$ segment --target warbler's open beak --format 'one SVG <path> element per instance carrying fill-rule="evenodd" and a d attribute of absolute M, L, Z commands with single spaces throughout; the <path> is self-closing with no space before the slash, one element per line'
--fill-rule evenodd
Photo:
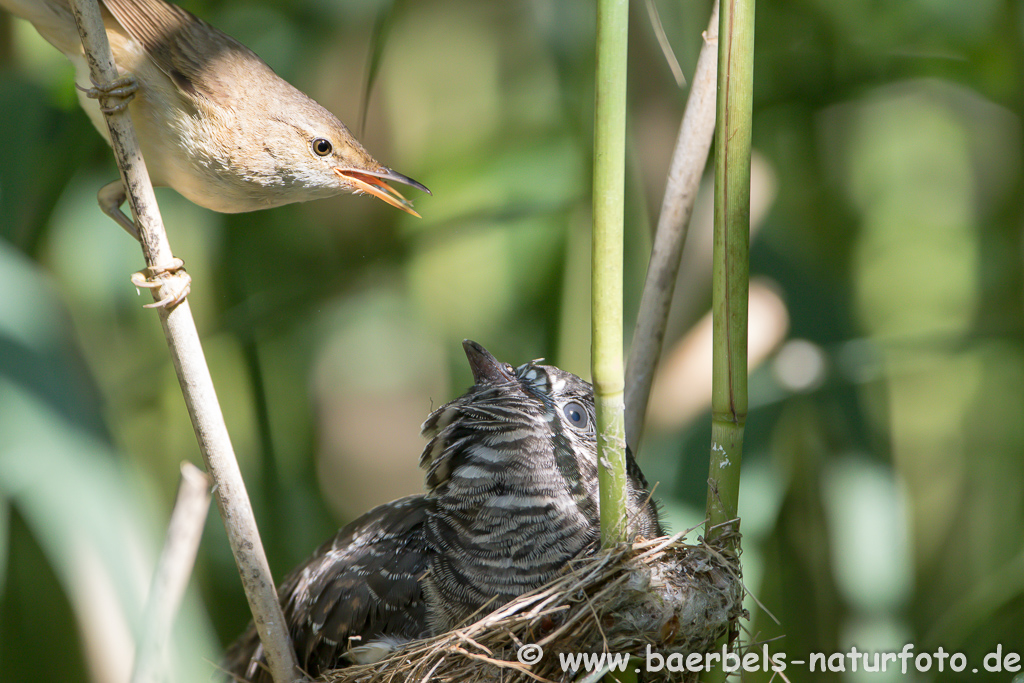
<path fill-rule="evenodd" d="M 373 195 L 387 203 L 416 217 L 421 217 L 412 207 L 412 203 L 384 181 L 389 180 L 416 188 L 432 195 L 429 189 L 420 183 L 406 176 L 389 169 L 379 172 L 347 168 L 334 168 L 335 173 L 356 187 L 360 191 Z"/>

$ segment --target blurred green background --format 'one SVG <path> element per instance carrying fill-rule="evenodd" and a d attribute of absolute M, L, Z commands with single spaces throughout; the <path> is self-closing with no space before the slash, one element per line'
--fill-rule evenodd
<path fill-rule="evenodd" d="M 1024 653 L 1024 392 L 1021 118 L 1024 108 L 1024 4 L 1020 0 L 776 1 L 757 7 L 753 193 L 752 383 L 741 506 L 746 584 L 781 624 L 750 602 L 749 637 L 794 660 L 848 649 L 964 652 L 967 672 L 813 674 L 791 666 L 787 680 L 1012 680 L 1014 673 L 970 674 L 990 651 Z M 539 357 L 589 376 L 589 190 L 593 93 L 593 7 L 583 2 L 252 0 L 245 3 L 195 0 L 182 4 L 253 48 L 277 70 L 341 117 L 380 161 L 429 185 L 435 196 L 415 196 L 420 221 L 366 197 L 345 197 L 226 217 L 193 206 L 169 190 L 157 191 L 173 248 L 194 278 L 190 299 L 275 575 L 279 579 L 340 525 L 369 507 L 421 489 L 419 422 L 472 382 L 458 342 L 471 337 L 514 365 Z M 0 14 L 0 483 L 0 680 L 123 681 L 130 663 L 130 643 L 176 487 L 179 461 L 200 459 L 157 322 L 127 278 L 143 265 L 137 245 L 97 210 L 94 192 L 117 175 L 109 151 L 75 104 L 70 66 L 25 23 Z M 709 433 L 709 190 L 698 202 L 641 461 L 675 531 L 703 519 Z M 635 318 L 650 240 L 687 91 L 675 83 L 645 6 L 631 7 L 626 320 Z M 219 517 L 212 511 L 178 637 L 175 663 L 183 680 L 208 680 L 221 646 L 243 630 L 249 615 Z M 685 74 L 692 73 L 710 3 L 654 1 Z M 375 26 L 383 37 L 380 70 L 361 121 Z"/>

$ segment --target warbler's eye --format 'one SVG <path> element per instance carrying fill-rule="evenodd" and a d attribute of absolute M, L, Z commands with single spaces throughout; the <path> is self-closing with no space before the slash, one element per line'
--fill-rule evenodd
<path fill-rule="evenodd" d="M 589 418 L 588 414 L 582 405 L 577 402 L 569 402 L 563 408 L 563 412 L 570 425 L 578 429 L 583 429 L 587 427 L 589 422 Z"/>
<path fill-rule="evenodd" d="M 327 140 L 323 138 L 317 138 L 312 141 L 311 146 L 313 152 L 317 155 L 323 157 L 329 155 L 332 151 L 333 148 L 331 143 Z"/>

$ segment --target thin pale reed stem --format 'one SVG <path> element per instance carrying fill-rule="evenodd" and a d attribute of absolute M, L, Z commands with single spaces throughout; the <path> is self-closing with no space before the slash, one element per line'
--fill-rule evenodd
<path fill-rule="evenodd" d="M 627 442 L 634 454 L 638 456 L 653 379 L 661 356 L 681 258 L 698 189 L 707 162 L 715 126 L 719 0 L 714 0 L 711 15 L 695 70 L 668 176 L 626 371 L 625 422 Z"/>
<path fill-rule="evenodd" d="M 173 363 L 206 467 L 213 480 L 216 498 L 256 626 L 264 646 L 269 667 L 276 683 L 290 683 L 301 678 L 251 506 L 227 430 L 189 306 L 186 300 L 177 305 L 158 309 Z M 158 267 L 172 262 L 172 254 L 135 132 L 127 110 L 106 113 L 111 142 L 148 268 Z M 96 0 L 69 0 L 76 19 L 93 80 L 97 83 L 110 83 L 119 77 Z M 160 300 L 172 295 L 176 284 L 172 279 L 154 291 L 154 298 Z"/>

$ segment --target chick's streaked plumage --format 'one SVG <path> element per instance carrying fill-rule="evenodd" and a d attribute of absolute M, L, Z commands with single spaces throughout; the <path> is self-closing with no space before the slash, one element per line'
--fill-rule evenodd
<path fill-rule="evenodd" d="M 425 583 L 430 622 L 435 632 L 450 629 L 494 596 L 497 606 L 552 579 L 569 559 L 596 545 L 599 534 L 599 502 L 592 386 L 574 375 L 554 367 L 531 363 L 515 368 L 499 362 L 478 344 L 464 342 L 476 383 L 468 393 L 434 412 L 425 423 L 422 431 L 431 438 L 421 457 L 432 507 L 425 526 L 427 545 L 433 550 Z M 630 456 L 629 499 L 634 532 L 650 537 L 660 534 L 656 511 L 648 501 L 647 484 Z"/>
<path fill-rule="evenodd" d="M 427 569 L 428 550 L 425 545 L 423 530 L 429 503 L 423 495 L 413 495 L 376 507 L 342 528 L 335 537 L 325 543 L 302 565 L 286 577 L 278 591 L 300 667 L 312 675 L 363 658 L 373 660 L 374 642 L 401 642 L 428 635 L 420 582 Z M 228 649 L 223 667 L 237 679 L 265 683 L 273 683 L 266 668 L 263 649 L 254 625 L 250 624 L 248 630 Z M 365 655 L 358 648 L 365 645 Z"/>
<path fill-rule="evenodd" d="M 490 610 L 553 579 L 570 559 L 597 549 L 599 535 L 599 504 L 592 386 L 570 373 L 532 361 L 517 368 L 500 362 L 477 343 L 463 342 L 476 382 L 466 394 L 431 413 L 422 428 L 429 440 L 419 461 L 426 474 L 427 495 L 411 496 L 377 507 L 345 527 L 281 584 L 280 595 L 301 666 L 311 675 L 356 661 L 371 661 L 384 655 L 397 643 L 452 629 L 487 603 Z M 649 538 L 663 534 L 644 476 L 627 452 L 630 532 Z M 225 668 L 245 680 L 270 681 L 260 666 L 262 653 L 253 627 L 229 651 Z"/>

